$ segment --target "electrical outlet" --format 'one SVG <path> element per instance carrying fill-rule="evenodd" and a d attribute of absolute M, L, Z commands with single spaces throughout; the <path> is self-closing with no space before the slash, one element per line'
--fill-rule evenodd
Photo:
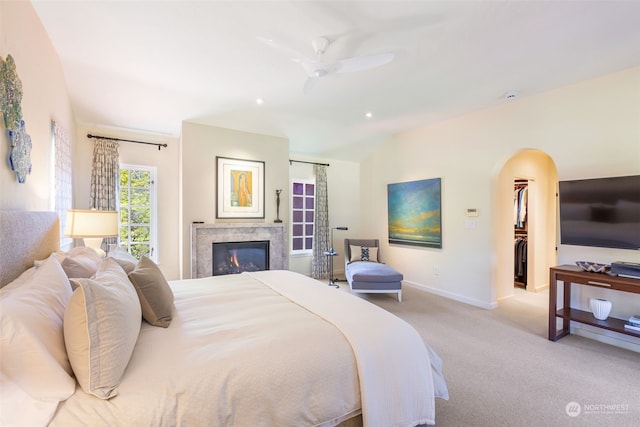
<path fill-rule="evenodd" d="M 435 276 L 439 276 L 440 274 L 440 268 L 438 266 L 434 266 L 433 269 L 433 273 Z"/>

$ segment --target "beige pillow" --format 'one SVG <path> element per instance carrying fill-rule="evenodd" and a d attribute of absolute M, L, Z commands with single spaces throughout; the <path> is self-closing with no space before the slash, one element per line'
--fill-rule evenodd
<path fill-rule="evenodd" d="M 91 260 L 84 258 L 75 258 L 67 257 L 62 261 L 62 266 L 65 272 L 69 278 L 88 278 L 93 276 L 97 270 L 97 263 Z"/>
<path fill-rule="evenodd" d="M 138 260 L 125 249 L 119 246 L 115 245 L 111 245 L 107 256 L 114 258 L 127 274 L 134 270 L 138 261 Z"/>
<path fill-rule="evenodd" d="M 170 287 L 158 266 L 151 260 L 145 256 L 142 256 L 136 267 L 128 276 L 137 291 L 142 310 L 142 315 L 145 320 L 152 325 L 166 328 L 171 323 L 174 297 L 173 293 Z"/>
<path fill-rule="evenodd" d="M 122 267 L 112 258 L 107 258 L 101 262 L 93 279 L 72 279 L 77 286 L 68 304 L 64 318 L 64 338 L 70 362 L 78 382 L 84 391 L 102 399 L 108 399 L 117 395 L 117 388 L 128 364 L 137 340 L 141 325 L 141 314 L 140 303 L 135 291 Z"/>
<path fill-rule="evenodd" d="M 65 272 L 69 278 L 87 278 L 91 277 L 96 273 L 98 266 L 102 259 L 98 253 L 94 249 L 87 247 L 75 247 L 66 254 L 61 261 L 61 264 Z"/>
<path fill-rule="evenodd" d="M 362 246 L 350 245 L 350 249 L 351 255 L 350 260 L 351 262 L 358 261 L 365 261 L 378 262 L 378 247 L 370 247 Z"/>

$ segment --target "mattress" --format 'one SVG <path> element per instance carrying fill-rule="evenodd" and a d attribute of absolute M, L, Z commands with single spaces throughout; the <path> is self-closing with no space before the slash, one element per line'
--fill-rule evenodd
<path fill-rule="evenodd" d="M 144 322 L 132 356 L 118 389 L 118 395 L 108 400 L 97 399 L 78 388 L 71 397 L 59 405 L 51 426 L 91 425 L 96 426 L 132 425 L 149 426 L 200 425 L 234 426 L 333 426 L 361 414 L 364 426 L 379 427 L 433 424 L 435 417 L 435 397 L 448 398 L 440 360 L 413 328 L 392 314 L 355 296 L 322 285 L 313 279 L 288 271 L 266 271 L 170 282 L 175 297 L 173 320 L 168 328 L 154 327 Z"/>
<path fill-rule="evenodd" d="M 131 425 L 149 426 L 202 425 L 236 426 L 334 425 L 360 412 L 359 378 L 352 349 L 342 333 L 325 320 L 309 312 L 247 274 L 170 282 L 175 296 L 173 321 L 167 329 L 154 327 L 144 322 L 134 351 L 115 398 L 105 401 L 84 393 L 80 388 L 58 408 L 51 426 L 91 425 L 96 426 Z"/>

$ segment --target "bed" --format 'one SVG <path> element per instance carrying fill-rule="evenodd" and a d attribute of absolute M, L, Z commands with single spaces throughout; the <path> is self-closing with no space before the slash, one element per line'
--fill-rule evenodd
<path fill-rule="evenodd" d="M 111 316 L 101 315 L 96 322 L 115 322 L 115 332 L 127 334 L 131 354 L 116 354 L 114 364 L 104 363 L 88 373 L 78 370 L 75 338 L 68 328 L 80 290 L 87 301 L 90 282 L 128 275 L 113 259 L 101 261 L 94 277 L 68 280 L 60 271 L 57 218 L 54 213 L 0 212 L 1 233 L 0 256 L 3 260 L 2 293 L 2 403 L 0 425 L 24 425 L 26 413 L 31 425 L 71 426 L 78 425 L 107 426 L 121 425 L 168 426 L 180 425 L 243 426 L 411 426 L 435 423 L 435 397 L 449 399 L 440 359 L 409 324 L 378 307 L 352 295 L 334 290 L 298 273 L 277 270 L 167 282 L 172 298 L 170 321 L 165 325 L 148 323 L 142 294 L 135 302 L 142 306 L 126 311 L 122 296 Z M 21 345 L 33 350 L 34 344 L 21 342 L 26 334 L 9 334 L 21 320 L 22 311 L 11 311 L 25 301 L 15 301 L 18 292 L 34 288 L 32 282 L 46 274 L 45 291 L 60 281 L 65 297 L 57 297 L 52 305 L 68 304 L 48 317 L 50 332 L 41 339 L 49 344 L 37 351 L 12 355 Z M 139 290 L 132 276 L 140 267 L 141 259 L 120 295 L 131 295 Z M 37 366 L 63 367 L 39 373 L 32 361 L 49 352 L 48 360 Z M 106 347 L 105 353 L 120 353 L 125 343 Z M 45 306 L 28 312 L 40 314 L 52 310 Z M 36 307 L 39 302 L 29 298 L 26 303 Z M 107 288 L 112 284 L 105 282 L 95 290 Z M 62 344 L 66 351 L 51 352 Z M 113 372 L 118 364 L 123 366 L 121 372 Z M 96 312 L 102 303 L 96 296 Z M 43 328 L 34 331 L 36 341 Z M 86 316 L 87 329 L 94 327 Z M 113 382 L 102 381 L 102 374 Z M 65 288 L 75 283 L 76 290 Z"/>

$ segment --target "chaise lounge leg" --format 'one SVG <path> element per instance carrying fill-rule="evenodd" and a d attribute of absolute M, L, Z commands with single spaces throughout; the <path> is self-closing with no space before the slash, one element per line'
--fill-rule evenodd
<path fill-rule="evenodd" d="M 402 302 L 402 298 L 401 291 L 398 291 L 397 296 L 398 302 Z"/>

